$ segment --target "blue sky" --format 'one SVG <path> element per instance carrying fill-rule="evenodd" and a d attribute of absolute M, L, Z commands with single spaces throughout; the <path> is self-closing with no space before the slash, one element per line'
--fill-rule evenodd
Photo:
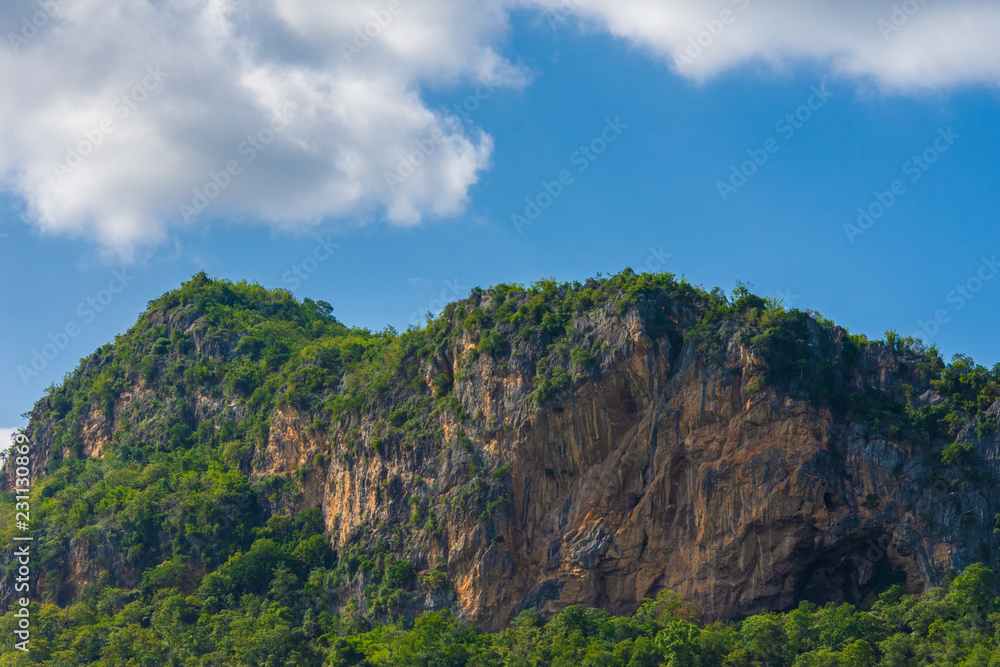
<path fill-rule="evenodd" d="M 628 21 L 630 3 L 581 2 L 552 13 L 558 2 L 489 3 L 492 13 L 452 40 L 466 44 L 406 57 L 405 20 L 468 26 L 460 8 L 423 15 L 406 5 L 355 60 L 371 60 L 353 80 L 325 79 L 308 90 L 342 90 L 322 116 L 301 90 L 283 92 L 296 101 L 287 129 L 275 122 L 274 83 L 248 78 L 267 112 L 255 118 L 246 99 L 214 90 L 178 63 L 168 64 L 164 82 L 145 77 L 147 60 L 119 44 L 123 86 L 101 80 L 72 89 L 55 67 L 61 56 L 44 41 L 85 21 L 68 7 L 17 53 L 0 55 L 0 71 L 20 58 L 44 70 L 54 88 L 33 99 L 16 73 L 0 75 L 23 94 L 13 128 L 0 135 L 0 161 L 7 176 L 0 208 L 0 427 L 24 426 L 21 414 L 95 348 L 127 329 L 152 299 L 197 273 L 292 289 L 297 296 L 328 300 L 345 324 L 399 329 L 477 286 L 550 277 L 569 281 L 631 268 L 669 271 L 710 288 L 748 280 L 758 293 L 818 311 L 853 331 L 879 338 L 889 327 L 933 341 L 948 355 L 966 352 L 987 366 L 1000 362 L 995 332 L 1000 295 L 998 231 L 1000 124 L 995 56 L 971 34 L 963 38 L 973 46 L 956 55 L 919 21 L 948 26 L 955 2 L 919 9 L 897 33 L 882 34 L 876 20 L 891 13 L 892 3 L 857 5 L 856 40 L 825 45 L 801 36 L 829 18 L 719 2 L 717 7 L 678 2 L 678 16 L 664 18 L 662 33 Z M 326 12 L 306 2 L 277 1 L 265 16 L 262 2 L 228 0 L 222 15 L 244 39 L 280 53 L 275 62 L 322 70 L 310 57 L 332 64 L 345 53 L 302 54 L 317 35 L 293 30 L 303 14 Z M 71 142 L 99 127 L 117 90 L 141 98 L 81 167 L 53 188 L 31 174 L 50 171 L 67 144 L 45 151 L 13 135 L 66 131 Z M 237 160 L 239 169 L 216 201 L 185 222 L 181 205 Z M 681 61 L 690 36 L 727 9 L 737 18 L 691 64 Z M 385 174 L 436 130 L 440 139 L 398 189 L 386 189 Z M 62 122 L 73 94 L 97 99 L 95 115 Z M 34 3 L 13 3 L 0 18 L 17 27 Z M 338 23 L 347 45 L 368 14 Z M 182 115 L 180 100 L 199 102 L 212 116 Z M 251 162 L 241 139 L 257 134 L 262 144 Z M 458 104 L 470 109 L 458 125 L 448 112 Z M 538 213 L 537 219 L 518 227 L 511 217 Z M 989 30 L 995 15 L 986 2 L 982 22 Z M 127 20 L 151 23 L 148 7 Z M 413 133 L 385 138 L 412 120 Z M 388 3 L 348 3 L 375 12 Z M 163 45 L 185 38 L 181 33 L 161 36 Z M 876 215 L 858 225 L 859 207 Z M 377 92 L 353 88 L 382 80 Z M 358 116 L 331 130 L 357 106 Z M 732 181 L 734 167 L 752 175 Z M 783 48 L 772 36 L 791 34 Z M 736 186 L 720 195 L 720 181 Z"/>

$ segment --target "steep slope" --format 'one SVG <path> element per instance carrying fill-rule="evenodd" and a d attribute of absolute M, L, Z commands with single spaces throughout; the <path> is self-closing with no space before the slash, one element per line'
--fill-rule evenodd
<path fill-rule="evenodd" d="M 948 571 L 995 558 L 1000 444 L 996 431 L 999 368 L 990 372 L 961 357 L 946 366 L 934 350 L 890 334 L 886 342 L 872 343 L 811 314 L 786 310 L 741 288 L 729 299 L 662 275 L 626 273 L 581 284 L 504 285 L 474 292 L 419 331 L 373 333 L 341 326 L 323 301 L 298 303 L 286 293 L 209 280 L 202 275 L 155 302 L 132 330 L 84 361 L 77 372 L 36 405 L 28 431 L 36 454 L 36 529 L 42 551 L 39 597 L 63 605 L 111 589 L 152 599 L 160 590 L 194 594 L 215 612 L 239 605 L 242 595 L 302 589 L 296 609 L 339 609 L 346 618 L 381 617 L 455 605 L 464 617 L 489 630 L 504 627 L 522 610 L 535 607 L 547 614 L 576 603 L 627 613 L 664 588 L 674 589 L 708 620 L 794 606 L 801 600 L 862 602 L 896 581 L 915 592 L 940 583 Z M 4 576 L 0 598 L 9 603 L 11 577 Z"/>

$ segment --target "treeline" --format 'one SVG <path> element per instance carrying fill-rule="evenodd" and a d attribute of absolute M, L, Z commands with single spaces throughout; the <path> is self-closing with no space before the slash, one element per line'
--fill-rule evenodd
<path fill-rule="evenodd" d="M 545 623 L 532 611 L 524 611 L 509 628 L 496 634 L 480 633 L 446 610 L 369 627 L 356 610 L 334 616 L 323 609 L 324 577 L 330 574 L 319 565 L 302 578 L 284 549 L 255 545 L 255 558 L 279 561 L 262 593 L 252 565 L 242 556 L 230 560 L 220 575 L 205 579 L 196 590 L 185 590 L 183 572 L 174 572 L 153 590 L 125 592 L 112 588 L 91 591 L 75 604 L 64 609 L 51 605 L 32 606 L 35 633 L 29 655 L 16 651 L 5 641 L 0 665 L 143 667 L 184 666 L 303 667 L 307 666 L 438 667 L 906 667 L 922 665 L 992 667 L 1000 663 L 997 575 L 980 563 L 971 566 L 944 586 L 918 596 L 908 595 L 897 585 L 882 593 L 868 611 L 847 604 L 818 606 L 805 601 L 789 613 L 764 613 L 731 623 L 699 624 L 695 611 L 670 590 L 644 602 L 632 616 L 616 617 L 598 609 L 570 606 Z M 10 612 L 0 620 L 0 634 L 11 637 L 16 621 Z"/>
<path fill-rule="evenodd" d="M 589 321 L 638 316 L 651 340 L 676 350 L 689 341 L 705 359 L 719 358 L 735 339 L 755 349 L 768 365 L 755 391 L 773 390 L 830 407 L 879 435 L 916 444 L 927 477 L 957 489 L 993 484 L 969 440 L 994 434 L 1000 367 L 986 369 L 961 356 L 946 365 L 935 350 L 890 332 L 882 344 L 835 330 L 832 322 L 754 295 L 743 285 L 730 295 L 702 290 L 670 275 L 626 273 L 569 284 L 546 279 L 530 286 L 504 285 L 474 292 L 417 330 L 373 332 L 342 325 L 325 301 L 297 300 L 288 292 L 197 277 L 153 302 L 135 327 L 81 362 L 81 367 L 37 404 L 28 436 L 48 450 L 34 454 L 47 463 L 31 497 L 36 594 L 43 604 L 32 606 L 32 652 L 28 657 L 0 642 L 0 665 L 622 665 L 996 665 L 995 576 L 978 564 L 945 587 L 915 598 L 892 588 L 868 612 L 846 607 L 804 607 L 787 614 L 766 614 L 728 625 L 700 625 L 694 612 L 667 594 L 626 619 L 571 607 L 546 624 L 528 611 L 498 635 L 478 633 L 446 612 L 413 617 L 419 597 L 447 597 L 448 574 L 443 566 L 421 571 L 407 559 L 406 541 L 416 530 L 437 530 L 439 516 L 416 504 L 408 523 L 353 536 L 339 551 L 332 550 L 317 512 L 293 512 L 302 480 L 336 456 L 345 461 L 380 456 L 385 447 L 425 448 L 428 456 L 444 445 L 441 422 L 466 424 L 477 419 L 474 408 L 460 403 L 451 385 L 482 363 L 524 374 L 534 408 L 553 406 L 575 386 L 598 376 L 616 354 Z M 326 448 L 291 475 L 256 475 L 276 409 L 290 407 L 308 418 L 308 432 L 326 440 Z M 859 389 L 867 353 L 892 356 L 895 375 L 886 390 Z M 451 377 L 434 363 L 460 339 L 472 341 Z M 0 544 L 12 545 L 13 495 L 0 497 Z M 489 488 L 505 471 L 476 468 L 469 483 Z M 92 428 L 103 420 L 112 427 L 95 457 Z M 378 413 L 379 431 L 361 434 L 358 415 Z M 484 495 L 469 511 L 485 512 L 502 499 Z M 0 559 L 0 574 L 10 581 L 13 557 Z M 0 634 L 12 639 L 13 617 L 6 615 Z M 981 543 L 977 557 L 994 563 L 990 546 Z"/>

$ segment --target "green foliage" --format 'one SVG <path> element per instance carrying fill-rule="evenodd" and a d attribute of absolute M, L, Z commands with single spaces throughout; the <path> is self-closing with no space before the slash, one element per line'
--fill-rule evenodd
<path fill-rule="evenodd" d="M 775 666 L 786 664 L 787 638 L 782 620 L 779 616 L 771 614 L 755 615 L 743 621 L 740 629 L 741 647 L 754 659 L 764 665 Z"/>
<path fill-rule="evenodd" d="M 942 463 L 947 466 L 954 465 L 966 459 L 971 454 L 973 449 L 971 444 L 962 442 L 954 442 L 943 449 L 941 457 Z"/>
<path fill-rule="evenodd" d="M 821 607 L 805 603 L 789 613 L 753 615 L 739 623 L 701 626 L 693 609 L 669 590 L 646 602 L 631 617 L 616 618 L 600 610 L 569 606 L 543 625 L 534 613 L 524 612 L 506 631 L 482 635 L 448 611 L 420 614 L 414 621 L 405 616 L 371 627 L 358 620 L 356 602 L 343 606 L 340 616 L 329 613 L 331 583 L 344 576 L 365 576 L 364 605 L 380 613 L 412 600 L 407 588 L 416 585 L 428 592 L 448 589 L 447 573 L 435 569 L 417 576 L 413 563 L 391 557 L 389 544 L 380 541 L 369 551 L 356 542 L 337 558 L 322 533 L 322 517 L 313 509 L 292 518 L 277 514 L 253 530 L 253 541 L 208 574 L 199 574 L 178 554 L 146 570 L 138 589 L 105 587 L 67 607 L 32 604 L 34 622 L 32 664 L 159 665 L 397 665 L 515 666 L 526 665 L 696 666 L 895 665 L 925 664 L 987 665 L 999 654 L 995 636 L 1000 628 L 997 575 L 981 564 L 971 565 L 942 589 L 934 589 L 919 597 L 904 594 L 898 585 L 884 593 L 869 612 L 831 603 Z M 150 467 L 141 474 L 105 475 L 155 485 L 170 481 L 169 467 Z M 0 632 L 11 632 L 17 621 L 12 610 L 0 618 Z M 18 664 L 11 644 L 0 649 L 1 664 Z"/>
<path fill-rule="evenodd" d="M 510 353 L 511 347 L 509 341 L 500 333 L 495 331 L 484 335 L 481 339 L 478 348 L 481 353 L 486 354 L 495 360 L 498 360 L 506 356 Z"/>
<path fill-rule="evenodd" d="M 449 528 L 449 516 L 478 517 L 485 539 L 499 540 L 492 525 L 510 505 L 510 468 L 485 461 L 463 397 L 469 377 L 483 372 L 527 382 L 537 408 L 557 411 L 580 384 L 598 376 L 637 341 L 673 362 L 686 344 L 697 362 L 729 369 L 749 349 L 761 371 L 747 394 L 769 390 L 821 406 L 893 438 L 910 440 L 926 461 L 924 471 L 955 484 L 978 480 L 986 485 L 973 441 L 995 433 L 1000 368 L 986 370 L 961 355 L 946 365 L 935 350 L 889 331 L 883 344 L 837 329 L 826 319 L 755 295 L 742 283 L 728 299 L 719 288 L 708 293 L 668 274 L 636 274 L 629 270 L 613 277 L 566 283 L 550 280 L 478 290 L 418 330 L 372 332 L 339 324 L 326 301 L 296 300 L 289 292 L 198 276 L 154 302 L 133 329 L 95 352 L 37 404 L 33 424 L 44 423 L 53 444 L 32 499 L 40 604 L 33 604 L 33 665 L 406 665 L 659 667 L 663 665 L 999 665 L 997 578 L 984 564 L 972 565 L 942 588 L 915 597 L 891 588 L 869 609 L 804 603 L 786 614 L 759 614 L 737 623 L 702 625 L 691 607 L 670 591 L 643 603 L 633 616 L 617 618 L 599 610 L 568 607 L 546 622 L 529 609 L 501 633 L 481 634 L 447 611 L 417 615 L 422 598 L 447 599 L 451 583 L 442 563 L 432 570 L 415 555 Z M 413 498 L 398 497 L 398 480 L 385 479 L 372 486 L 380 501 L 403 508 L 401 525 L 354 530 L 334 552 L 318 509 L 295 514 L 292 502 L 315 470 L 331 464 L 353 466 L 398 451 L 429 462 L 445 454 L 470 475 L 440 498 L 423 482 Z M 289 420 L 300 420 L 310 459 L 293 475 L 256 476 L 268 467 L 264 449 L 273 429 L 288 430 Z M 75 590 L 65 585 L 71 549 L 103 567 L 99 579 Z M 90 457 L 84 424 L 109 424 L 100 457 Z M 0 649 L 0 664 L 24 664 L 8 643 Z M 0 621 L 9 637 L 16 620 L 10 611 Z M 625 329 L 637 339 L 608 335 Z"/>
<path fill-rule="evenodd" d="M 431 570 L 419 576 L 419 581 L 421 585 L 425 590 L 434 591 L 445 589 L 448 587 L 449 578 L 446 572 L 438 570 Z"/>
<path fill-rule="evenodd" d="M 446 374 L 440 374 L 433 379 L 432 385 L 435 391 L 435 395 L 440 396 L 448 393 L 451 389 L 453 385 L 453 381 L 451 377 Z"/>
<path fill-rule="evenodd" d="M 546 364 L 539 364 L 540 372 L 536 377 L 536 383 L 537 387 L 534 393 L 534 400 L 538 405 L 542 405 L 566 389 L 571 385 L 571 378 L 563 366 L 557 365 L 549 369 Z"/>
<path fill-rule="evenodd" d="M 785 312 L 764 311 L 773 316 L 763 318 L 761 322 L 769 325 L 762 332 L 752 337 L 750 341 L 753 346 L 760 350 L 768 364 L 763 378 L 770 385 L 785 388 L 792 393 L 800 394 L 817 403 L 828 404 L 834 400 L 837 389 L 835 378 L 835 366 L 828 361 L 829 349 L 824 349 L 825 338 L 820 335 L 815 321 L 802 311 L 794 310 Z"/>
<path fill-rule="evenodd" d="M 196 591 L 184 591 L 184 573 L 170 565 L 156 569 L 165 584 L 176 585 L 146 601 L 120 589 L 106 588 L 92 600 L 62 609 L 52 605 L 32 605 L 36 621 L 32 664 L 157 665 L 326 665 L 500 667 L 544 666 L 625 667 L 695 666 L 854 667 L 935 664 L 991 666 L 1000 655 L 995 634 L 1000 627 L 996 606 L 997 578 L 984 566 L 970 566 L 946 588 L 931 590 L 919 597 L 903 594 L 897 586 L 883 594 L 870 611 L 859 611 L 849 605 L 801 605 L 791 612 L 754 615 L 738 623 L 700 626 L 691 608 L 669 590 L 646 602 L 631 616 L 615 617 L 601 610 L 569 606 L 544 623 L 534 611 L 524 611 L 505 631 L 480 633 L 449 611 L 433 612 L 367 627 L 356 622 L 357 602 L 347 605 L 342 616 L 328 614 L 315 596 L 324 579 L 315 569 L 307 579 L 297 576 L 295 562 L 281 562 L 281 555 L 266 545 L 259 547 L 271 575 L 264 592 L 225 602 L 219 597 L 230 584 L 210 574 Z M 372 604 L 414 575 L 406 561 L 393 561 L 363 596 Z M 443 572 L 431 571 L 419 577 L 424 590 L 444 590 L 447 579 Z M 261 533 L 278 534 L 299 530 L 294 521 L 273 521 Z M 16 620 L 10 612 L 0 619 L 0 631 L 8 631 Z M 13 650 L 8 644 L 1 659 L 12 665 Z"/>

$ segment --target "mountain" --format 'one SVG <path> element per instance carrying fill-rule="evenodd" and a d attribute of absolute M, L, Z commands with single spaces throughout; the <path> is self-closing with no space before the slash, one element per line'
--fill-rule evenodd
<path fill-rule="evenodd" d="M 305 628 L 365 623 L 449 608 L 481 630 L 500 631 L 528 609 L 547 617 L 574 604 L 632 615 L 644 599 L 672 589 L 705 622 L 793 608 L 802 601 L 869 604 L 894 583 L 913 594 L 942 585 L 973 563 L 995 564 L 997 549 L 1000 367 L 989 370 L 960 355 L 946 365 L 936 350 L 889 332 L 883 342 L 854 335 L 814 313 L 790 310 L 741 286 L 730 296 L 696 287 L 669 275 L 626 272 L 609 278 L 476 289 L 418 330 L 373 332 L 341 324 L 326 301 L 296 300 L 289 292 L 209 279 L 204 273 L 152 302 L 133 328 L 93 354 L 35 405 L 26 433 L 32 445 L 32 529 L 36 539 L 37 601 L 133 621 L 137 632 L 184 633 L 203 624 L 226 637 L 252 636 L 284 618 L 267 604 L 280 604 Z M 13 546 L 4 555 L 0 602 L 9 607 L 15 598 Z M 14 464 L 7 462 L 3 508 L 12 516 Z M 237 627 L 232 609 L 264 625 Z M 6 520 L 4 545 L 12 545 L 13 520 Z M 166 600 L 151 617 L 139 611 Z M 292 664 L 313 664 L 304 652 Z"/>

